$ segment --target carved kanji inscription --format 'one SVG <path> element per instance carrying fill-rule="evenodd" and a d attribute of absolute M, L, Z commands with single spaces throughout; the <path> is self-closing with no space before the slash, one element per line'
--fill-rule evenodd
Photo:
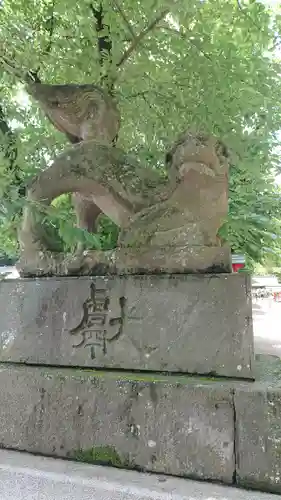
<path fill-rule="evenodd" d="M 120 297 L 118 301 L 120 309 L 120 315 L 111 317 L 110 304 L 110 299 L 107 290 L 97 288 L 93 282 L 90 286 L 90 296 L 83 304 L 83 316 L 81 322 L 75 328 L 71 329 L 69 333 L 77 338 L 77 342 L 72 346 L 75 348 L 89 348 L 91 359 L 96 359 L 98 350 L 103 355 L 107 355 L 107 344 L 116 341 L 122 334 L 125 315 L 125 307 L 126 301 L 125 297 Z"/>

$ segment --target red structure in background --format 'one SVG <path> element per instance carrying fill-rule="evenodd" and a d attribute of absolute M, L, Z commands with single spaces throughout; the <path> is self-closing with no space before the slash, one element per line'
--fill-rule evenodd
<path fill-rule="evenodd" d="M 275 292 L 273 292 L 273 298 L 275 302 L 281 302 L 281 292 L 279 291 Z"/>
<path fill-rule="evenodd" d="M 232 268 L 233 272 L 237 272 L 245 267 L 245 259 L 244 255 L 239 255 L 233 254 L 232 257 Z"/>

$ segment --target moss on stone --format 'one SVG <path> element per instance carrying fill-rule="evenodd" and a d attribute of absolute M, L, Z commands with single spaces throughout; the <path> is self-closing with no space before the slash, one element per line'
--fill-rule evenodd
<path fill-rule="evenodd" d="M 209 376 L 192 375 L 176 373 L 174 374 L 170 373 L 136 372 L 124 372 L 96 370 L 93 368 L 60 368 L 41 367 L 41 375 L 45 378 L 55 378 L 62 381 L 69 378 L 83 382 L 87 380 L 90 381 L 95 379 L 100 380 L 115 379 L 117 383 L 127 382 L 162 383 L 168 384 L 195 385 L 221 383 L 227 381 L 231 383 L 232 379 L 221 377 L 217 378 L 213 374 Z"/>
<path fill-rule="evenodd" d="M 104 465 L 116 467 L 123 467 L 127 466 L 127 462 L 120 457 L 116 450 L 113 446 L 106 445 L 104 446 L 99 446 L 95 447 L 85 450 L 81 450 L 75 451 L 71 454 L 73 458 L 79 461 L 99 465 Z"/>

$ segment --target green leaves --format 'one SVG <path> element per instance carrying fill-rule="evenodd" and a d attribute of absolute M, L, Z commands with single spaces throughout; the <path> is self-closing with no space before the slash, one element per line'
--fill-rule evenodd
<path fill-rule="evenodd" d="M 258 260 L 262 260 L 272 247 L 277 252 L 280 247 L 280 192 L 273 184 L 275 172 L 281 171 L 278 155 L 274 149 L 279 142 L 277 134 L 281 127 L 281 83 L 278 56 L 273 50 L 281 30 L 280 13 L 269 10 L 260 2 L 225 0 L 161 1 L 103 0 L 105 34 L 110 33 L 112 44 L 112 59 L 111 76 L 115 81 L 114 91 L 122 113 L 122 126 L 119 137 L 120 146 L 132 151 L 139 152 L 144 163 L 163 167 L 165 150 L 182 130 L 190 127 L 219 135 L 230 149 L 233 166 L 230 177 L 230 214 L 226 226 L 230 243 L 235 251 L 244 252 Z M 0 44 L 0 66 L 2 70 L 1 98 L 6 120 L 17 124 L 17 141 L 18 159 L 24 183 L 64 146 L 64 137 L 53 129 L 33 103 L 25 104 L 19 98 L 19 82 L 1 62 L 4 56 L 21 70 L 23 78 L 27 70 L 38 71 L 42 81 L 53 83 L 77 82 L 82 83 L 99 82 L 102 74 L 97 43 L 96 20 L 88 3 L 71 0 L 5 0 L 1 9 Z M 57 214 L 52 226 L 60 235 L 66 248 L 70 248 L 77 239 L 85 239 L 90 246 L 110 247 L 116 240 L 118 232 L 115 226 L 103 221 L 99 235 L 94 238 L 73 229 L 74 220 L 68 197 L 67 207 L 57 206 Z M 7 192 L 13 184 L 13 173 L 7 169 L 5 154 L 5 139 L 3 136 L 0 161 L 0 192 Z M 137 42 L 123 66 L 115 67 L 138 37 L 166 7 L 170 9 L 169 15 L 165 16 Z M 11 206 L 18 213 L 14 200 L 7 213 L 6 227 L 11 219 Z M 93 2 L 98 9 L 100 2 Z"/>

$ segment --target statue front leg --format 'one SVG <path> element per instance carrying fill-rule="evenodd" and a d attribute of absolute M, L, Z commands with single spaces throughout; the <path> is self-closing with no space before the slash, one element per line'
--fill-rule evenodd
<path fill-rule="evenodd" d="M 109 148 L 83 143 L 75 148 L 65 152 L 56 158 L 51 166 L 37 176 L 32 183 L 27 194 L 27 204 L 25 208 L 22 226 L 19 232 L 19 242 L 22 253 L 22 262 L 37 262 L 34 256 L 51 254 L 52 250 L 47 242 L 41 222 L 37 220 L 34 205 L 49 206 L 53 199 L 65 193 L 79 193 L 86 196 L 88 203 L 88 207 L 85 213 L 80 212 L 80 223 L 90 225 L 90 213 L 96 217 L 102 212 L 111 218 L 117 225 L 125 227 L 134 213 L 134 207 L 125 189 L 119 181 L 111 174 L 116 153 Z M 62 257 L 56 254 L 53 259 L 61 259 Z"/>
<path fill-rule="evenodd" d="M 90 199 L 86 197 L 80 193 L 73 193 L 72 198 L 72 202 L 76 215 L 77 223 L 77 227 L 84 230 L 88 231 L 90 233 L 95 233 L 97 230 L 98 219 L 102 212 L 100 208 Z M 85 250 L 85 246 L 84 242 L 80 241 L 77 244 L 77 253 L 81 253 Z"/>

